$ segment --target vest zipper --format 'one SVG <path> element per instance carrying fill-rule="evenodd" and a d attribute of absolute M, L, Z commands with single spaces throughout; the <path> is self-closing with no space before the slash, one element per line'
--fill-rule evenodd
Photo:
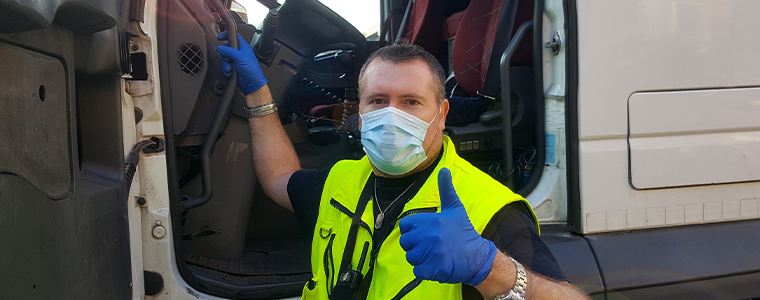
<path fill-rule="evenodd" d="M 437 211 L 437 207 L 431 207 L 427 208 L 422 208 L 409 210 L 405 212 L 404 212 L 393 222 L 396 223 L 403 218 L 410 215 L 421 213 L 432 213 Z M 370 265 L 374 264 L 374 262 L 376 259 L 379 253 L 379 248 L 381 247 L 374 248 L 373 246 L 373 251 L 371 251 L 370 258 Z M 398 225 L 394 224 L 394 227 Z"/>
<path fill-rule="evenodd" d="M 395 221 L 396 222 L 407 216 L 408 216 L 420 213 L 432 213 L 437 211 L 437 207 L 428 207 L 430 208 L 425 208 L 413 209 L 402 213 Z"/>
<path fill-rule="evenodd" d="M 347 208 L 335 200 L 331 198 L 330 203 L 330 204 L 341 212 L 345 214 L 350 218 L 353 218 L 354 213 L 352 212 Z M 367 230 L 371 238 L 373 233 L 368 224 L 363 221 L 361 221 L 360 226 L 361 226 Z"/>
<path fill-rule="evenodd" d="M 422 280 L 418 278 L 416 278 L 410 282 L 403 287 L 401 289 L 392 299 L 393 300 L 400 300 L 420 284 Z"/>
<path fill-rule="evenodd" d="M 437 207 L 431 207 L 427 208 L 413 209 L 402 213 L 394 222 L 396 223 L 401 219 L 404 217 L 415 214 L 420 213 L 431 213 L 437 211 Z M 373 266 L 379 254 L 379 250 L 380 248 L 379 246 L 377 247 L 373 247 L 372 251 L 370 253 L 370 266 Z M 396 225 L 398 224 L 394 224 L 394 228 Z"/>
<path fill-rule="evenodd" d="M 413 209 L 402 213 L 394 222 L 395 223 L 396 223 L 401 219 L 404 217 L 415 214 L 420 213 L 429 213 L 436 212 L 438 208 L 434 207 L 431 207 L 427 208 Z M 381 247 L 373 247 L 372 251 L 370 253 L 370 265 L 373 265 L 379 253 L 379 248 Z M 396 225 L 398 224 L 394 224 L 394 228 Z"/>

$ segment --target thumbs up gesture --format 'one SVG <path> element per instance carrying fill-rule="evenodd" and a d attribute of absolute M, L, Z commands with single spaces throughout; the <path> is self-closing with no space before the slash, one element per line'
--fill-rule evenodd
<path fill-rule="evenodd" d="M 399 227 L 401 232 L 400 245 L 406 252 L 406 258 L 409 263 L 414 266 L 414 275 L 421 279 L 436 281 L 443 283 L 464 283 L 474 286 L 479 285 L 489 274 L 498 251 L 495 245 L 490 241 L 481 237 L 474 228 L 453 186 L 450 171 L 446 168 L 442 168 L 438 175 L 438 181 L 441 204 L 441 213 L 414 214 L 400 220 Z"/>

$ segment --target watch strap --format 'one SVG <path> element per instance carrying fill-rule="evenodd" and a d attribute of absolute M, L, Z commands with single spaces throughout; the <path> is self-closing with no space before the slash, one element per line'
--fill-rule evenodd
<path fill-rule="evenodd" d="M 527 274 L 523 266 L 517 261 L 511 257 L 510 258 L 515 265 L 516 269 L 516 279 L 513 288 L 509 291 L 501 295 L 497 296 L 494 300 L 524 300 L 527 287 Z"/>

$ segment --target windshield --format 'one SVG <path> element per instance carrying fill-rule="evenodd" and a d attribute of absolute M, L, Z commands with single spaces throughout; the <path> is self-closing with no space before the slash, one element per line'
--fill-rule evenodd
<path fill-rule="evenodd" d="M 365 37 L 369 37 L 375 34 L 373 39 L 377 39 L 377 34 L 379 26 L 379 16 L 380 2 L 368 0 L 323 0 L 319 1 L 341 16 L 354 26 L 359 32 L 363 33 Z M 266 7 L 262 5 L 255 0 L 236 0 L 240 5 L 244 6 L 247 12 L 248 23 L 258 26 L 265 17 L 268 11 Z M 281 5 L 286 1 L 280 0 Z"/>

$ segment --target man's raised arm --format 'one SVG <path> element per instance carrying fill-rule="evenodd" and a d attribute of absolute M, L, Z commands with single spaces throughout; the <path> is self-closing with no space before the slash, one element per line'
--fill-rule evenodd
<path fill-rule="evenodd" d="M 246 103 L 249 113 L 249 123 L 253 164 L 255 173 L 265 192 L 275 203 L 293 212 L 293 209 L 287 191 L 287 185 L 291 175 L 300 168 L 300 164 L 290 141 L 285 133 L 273 104 L 273 100 L 262 70 L 252 49 L 242 36 L 238 35 L 239 51 L 226 45 L 218 46 L 217 50 L 222 57 L 222 67 L 226 77 L 231 75 L 231 66 L 233 62 L 239 75 L 239 86 L 246 96 Z M 218 36 L 218 40 L 226 40 L 228 35 L 224 32 Z"/>

